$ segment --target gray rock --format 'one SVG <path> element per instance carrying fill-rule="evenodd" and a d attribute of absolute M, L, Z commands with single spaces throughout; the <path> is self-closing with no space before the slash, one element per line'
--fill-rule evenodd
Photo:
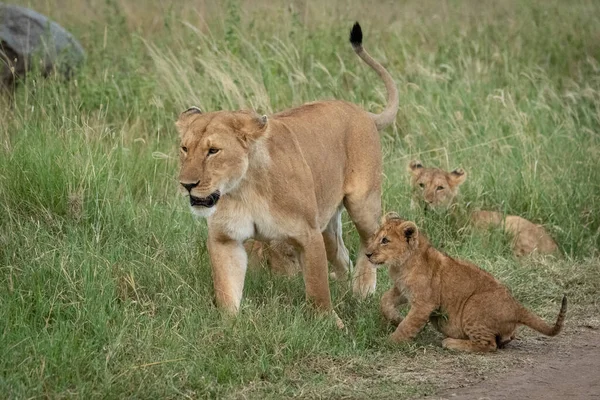
<path fill-rule="evenodd" d="M 13 87 L 16 78 L 23 77 L 33 68 L 33 63 L 40 63 L 36 66 L 45 76 L 55 69 L 67 77 L 71 74 L 74 68 L 84 60 L 85 52 L 77 40 L 61 26 L 35 11 L 22 7 L 0 3 L 0 86 Z"/>

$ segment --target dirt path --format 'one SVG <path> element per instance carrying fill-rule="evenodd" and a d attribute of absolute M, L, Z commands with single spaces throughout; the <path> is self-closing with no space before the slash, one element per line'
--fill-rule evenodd
<path fill-rule="evenodd" d="M 555 348 L 543 354 L 533 353 L 529 355 L 527 350 L 519 346 L 509 347 L 505 350 L 505 357 L 510 351 L 515 356 L 525 356 L 525 365 L 517 367 L 504 373 L 498 373 L 494 376 L 486 377 L 481 381 L 469 386 L 445 390 L 434 397 L 440 399 L 450 399 L 454 400 L 465 399 L 495 400 L 532 399 L 600 399 L 600 331 L 582 327 L 557 343 Z M 540 338 L 541 342 L 546 339 Z"/>

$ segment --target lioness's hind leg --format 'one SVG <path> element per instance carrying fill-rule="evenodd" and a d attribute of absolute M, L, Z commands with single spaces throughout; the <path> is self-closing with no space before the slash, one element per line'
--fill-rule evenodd
<path fill-rule="evenodd" d="M 332 307 L 328 279 L 327 259 L 326 252 L 321 233 L 318 231 L 309 231 L 295 237 L 291 238 L 298 250 L 302 267 L 305 285 L 307 299 L 313 302 L 317 308 L 326 311 L 332 311 Z"/>
<path fill-rule="evenodd" d="M 334 215 L 329 222 L 325 230 L 322 234 L 326 249 L 328 261 L 332 264 L 334 272 L 330 275 L 334 279 L 341 279 L 345 278 L 352 267 L 348 251 L 344 244 L 342 236 L 342 224 L 341 217 L 342 209 L 340 208 Z"/>
<path fill-rule="evenodd" d="M 376 285 L 376 268 L 370 262 L 365 254 L 369 238 L 378 229 L 378 220 L 381 214 L 381 192 L 379 188 L 368 188 L 372 190 L 360 193 L 352 193 L 345 196 L 344 204 L 352 220 L 356 227 L 360 237 L 360 247 L 356 262 L 356 266 L 353 279 L 353 292 L 360 297 L 364 298 L 375 291 Z"/>

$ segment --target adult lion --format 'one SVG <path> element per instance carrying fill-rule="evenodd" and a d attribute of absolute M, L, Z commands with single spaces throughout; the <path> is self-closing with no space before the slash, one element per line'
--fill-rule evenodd
<path fill-rule="evenodd" d="M 181 186 L 188 191 L 192 211 L 208 220 L 208 246 L 217 306 L 233 313 L 239 311 L 247 264 L 243 242 L 249 238 L 283 241 L 295 245 L 302 266 L 307 297 L 321 310 L 332 311 L 328 277 L 327 259 L 334 263 L 342 252 L 331 243 L 343 247 L 340 218 L 343 205 L 357 228 L 361 244 L 354 277 L 354 292 L 364 296 L 375 291 L 376 270 L 364 255 L 369 238 L 377 230 L 381 209 L 382 157 L 378 132 L 394 121 L 399 105 L 398 92 L 391 75 L 363 49 L 361 27 L 357 22 L 351 30 L 350 41 L 357 55 L 378 73 L 385 83 L 388 104 L 381 114 L 372 114 L 351 103 L 336 100 L 313 102 L 275 114 L 268 118 L 251 111 L 220 111 L 204 113 L 194 106 L 181 114 L 176 124 L 181 136 L 180 169 L 179 179 Z"/>

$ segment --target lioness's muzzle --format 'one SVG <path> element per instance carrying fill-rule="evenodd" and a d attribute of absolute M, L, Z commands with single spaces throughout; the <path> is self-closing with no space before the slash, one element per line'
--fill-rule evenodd
<path fill-rule="evenodd" d="M 213 207 L 218 201 L 220 197 L 220 193 L 221 192 L 217 191 L 209 195 L 209 196 L 202 198 L 197 197 L 190 195 L 190 202 L 191 206 L 199 206 L 209 208 Z"/>

